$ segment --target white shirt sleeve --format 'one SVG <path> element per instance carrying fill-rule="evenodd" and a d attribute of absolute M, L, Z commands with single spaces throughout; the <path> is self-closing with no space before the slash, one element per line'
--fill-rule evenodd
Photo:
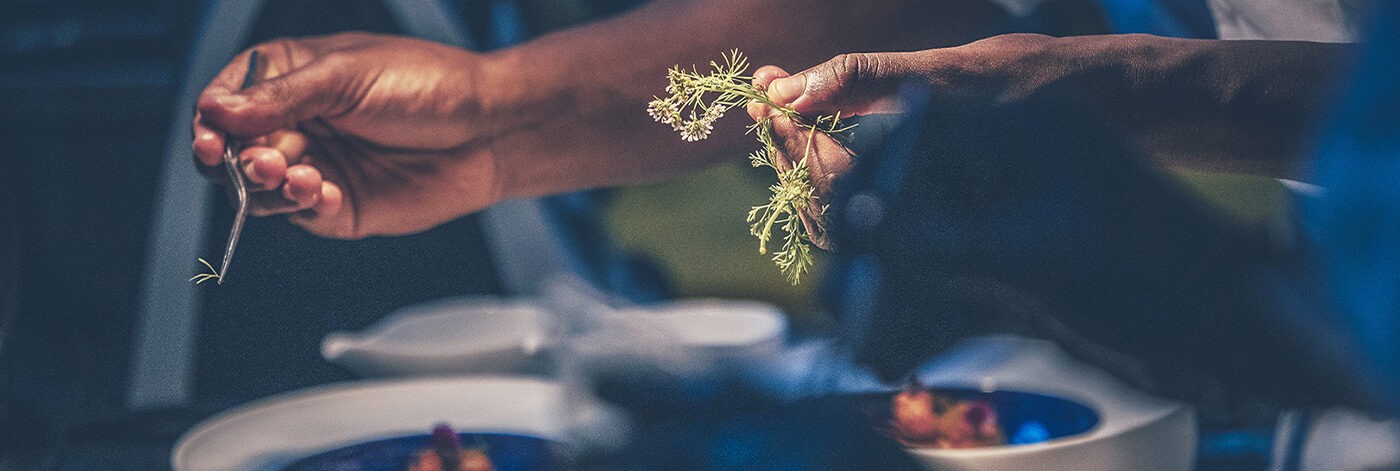
<path fill-rule="evenodd" d="M 1370 11 L 1371 0 L 1208 0 L 1221 39 L 1295 40 L 1325 42 L 1357 42 L 1366 24 L 1366 14 Z"/>

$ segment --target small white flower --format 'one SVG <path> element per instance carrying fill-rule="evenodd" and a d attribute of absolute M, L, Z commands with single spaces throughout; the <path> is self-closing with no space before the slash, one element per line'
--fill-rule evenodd
<path fill-rule="evenodd" d="M 647 110 L 648 115 L 658 122 L 663 122 L 665 115 L 660 111 L 664 106 L 664 101 L 661 99 L 656 99 L 648 103 Z"/>
<path fill-rule="evenodd" d="M 663 124 L 672 125 L 674 129 L 680 120 L 680 112 L 671 98 L 663 99 L 658 98 L 650 102 L 647 109 L 648 114 L 656 121 Z"/>
<path fill-rule="evenodd" d="M 705 119 L 698 119 L 696 115 L 692 110 L 689 120 L 684 123 L 683 127 L 680 131 L 683 139 L 687 141 L 696 141 L 707 138 L 713 129 L 713 122 Z"/>
<path fill-rule="evenodd" d="M 717 106 L 712 106 L 706 110 L 703 120 L 713 123 L 722 117 L 727 110 L 725 107 L 716 105 Z"/>

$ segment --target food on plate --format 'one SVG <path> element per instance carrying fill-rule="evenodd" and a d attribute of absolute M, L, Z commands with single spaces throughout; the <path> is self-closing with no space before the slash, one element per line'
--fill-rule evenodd
<path fill-rule="evenodd" d="M 480 445 L 469 448 L 464 447 L 458 434 L 445 424 L 439 424 L 434 427 L 431 436 L 431 446 L 418 452 L 409 467 L 407 471 L 495 471 L 494 467 L 488 456 L 484 445 Z"/>
<path fill-rule="evenodd" d="M 907 447 L 951 449 L 1003 445 L 1007 443 L 1005 436 L 997 420 L 997 414 L 990 402 L 974 399 L 956 399 L 936 393 L 916 381 L 912 381 L 891 400 L 891 432 L 896 439 Z"/>
<path fill-rule="evenodd" d="M 302 458 L 280 469 L 286 471 L 434 471 L 440 470 L 473 471 L 547 471 L 565 469 L 555 459 L 553 448 L 556 443 L 544 437 L 487 431 L 457 434 L 447 425 L 439 425 L 433 429 L 433 433 L 391 437 L 353 444 Z"/>

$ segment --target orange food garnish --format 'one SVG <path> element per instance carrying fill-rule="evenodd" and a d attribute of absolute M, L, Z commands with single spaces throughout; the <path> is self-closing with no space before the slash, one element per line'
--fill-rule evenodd
<path fill-rule="evenodd" d="M 459 471 L 494 471 L 494 467 L 486 454 L 480 448 L 471 448 L 462 452 L 459 463 Z"/>
<path fill-rule="evenodd" d="M 440 424 L 434 427 L 432 434 L 432 446 L 419 452 L 407 471 L 494 471 L 494 467 L 486 453 L 483 447 L 464 448 L 458 435 L 449 427 L 445 424 Z"/>
<path fill-rule="evenodd" d="M 987 402 L 975 400 L 955 400 L 937 395 L 916 381 L 911 381 L 902 391 L 894 396 L 891 403 L 891 427 L 894 437 L 906 446 L 925 448 L 967 448 L 1005 444 L 1005 438 L 997 423 L 995 410 Z"/>
<path fill-rule="evenodd" d="M 415 461 L 409 467 L 408 471 L 494 471 L 494 466 L 487 455 L 479 448 L 471 448 L 458 452 L 455 468 L 448 468 L 440 455 L 431 449 L 421 451 L 416 457 Z"/>

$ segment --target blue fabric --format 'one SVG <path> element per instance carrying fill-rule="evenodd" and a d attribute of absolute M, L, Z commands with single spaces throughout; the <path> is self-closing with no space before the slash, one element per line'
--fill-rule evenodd
<path fill-rule="evenodd" d="M 1391 398 L 1392 405 L 1400 408 L 1400 345 L 1395 336 L 1400 330 L 1400 86 L 1400 57 L 1394 53 L 1400 46 L 1400 3 L 1382 2 L 1365 52 L 1328 124 L 1322 128 L 1317 155 L 1315 181 L 1325 189 L 1322 195 L 1302 205 L 1305 228 L 1317 246 L 1326 269 L 1326 275 L 1344 321 L 1340 327 L 1343 336 L 1356 342 L 1364 358 L 1357 358 L 1383 397 Z"/>
<path fill-rule="evenodd" d="M 1212 15 L 1204 0 L 1102 0 L 1102 7 L 1114 33 L 1144 33 L 1175 37 L 1209 39 L 1217 37 Z"/>

